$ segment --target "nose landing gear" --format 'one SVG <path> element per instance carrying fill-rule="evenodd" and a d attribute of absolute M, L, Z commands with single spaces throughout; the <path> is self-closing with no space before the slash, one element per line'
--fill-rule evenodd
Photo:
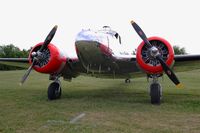
<path fill-rule="evenodd" d="M 162 94 L 160 93 L 162 93 L 162 89 L 160 84 L 158 83 L 153 83 L 150 85 L 150 89 L 151 103 L 154 104 L 160 104 Z"/>
<path fill-rule="evenodd" d="M 150 91 L 151 103 L 154 104 L 160 104 L 162 96 L 162 88 L 160 84 L 159 82 L 158 84 L 158 76 L 157 75 L 153 75 L 152 78 L 153 79 L 151 84 L 150 85 Z"/>
<path fill-rule="evenodd" d="M 61 84 L 59 80 L 57 81 L 52 82 L 50 85 L 49 84 L 47 95 L 48 93 L 48 99 L 51 100 L 59 99 L 61 96 Z"/>

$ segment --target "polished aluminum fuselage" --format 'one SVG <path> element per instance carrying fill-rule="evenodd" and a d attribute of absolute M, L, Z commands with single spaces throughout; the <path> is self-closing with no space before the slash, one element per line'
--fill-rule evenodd
<path fill-rule="evenodd" d="M 128 78 L 131 76 L 130 74 L 139 70 L 136 64 L 135 55 L 131 54 L 131 53 L 124 50 L 122 45 L 120 41 L 119 40 L 119 36 L 115 36 L 117 32 L 110 30 L 106 30 L 101 30 L 96 31 L 88 30 L 83 30 L 77 35 L 75 44 L 78 57 L 79 60 L 87 73 L 90 73 L 94 75 L 99 77 L 102 75 L 103 77 L 107 76 L 111 76 L 117 78 L 121 77 L 124 78 Z"/>

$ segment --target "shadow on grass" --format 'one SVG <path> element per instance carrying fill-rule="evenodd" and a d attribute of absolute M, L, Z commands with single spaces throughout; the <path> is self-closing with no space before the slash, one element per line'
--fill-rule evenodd
<path fill-rule="evenodd" d="M 98 88 L 100 87 L 94 87 L 94 89 L 85 89 L 81 90 L 77 87 L 78 88 L 74 87 L 73 89 L 64 90 L 62 95 L 62 99 L 75 99 L 79 100 L 81 99 L 85 101 L 94 101 L 103 100 L 106 102 L 110 101 L 115 102 L 134 103 L 149 103 L 149 98 L 147 90 L 134 89 L 129 89 L 128 86 L 131 86 L 123 83 L 121 83 L 114 86 L 104 87 Z"/>

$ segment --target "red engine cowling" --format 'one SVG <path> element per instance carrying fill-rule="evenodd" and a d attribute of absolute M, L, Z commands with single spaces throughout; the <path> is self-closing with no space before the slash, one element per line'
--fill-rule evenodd
<path fill-rule="evenodd" d="M 46 73 L 51 74 L 59 72 L 64 66 L 66 63 L 67 58 L 65 56 L 61 55 L 61 54 L 57 47 L 54 45 L 50 43 L 47 48 L 48 49 L 46 49 L 42 52 L 44 57 L 43 60 L 40 61 L 35 63 L 34 67 L 33 65 L 33 69 L 34 69 L 38 72 L 42 73 Z M 38 51 L 42 45 L 44 43 L 42 42 L 34 46 L 30 52 L 29 57 L 29 63 L 32 64 L 32 60 L 33 60 L 31 56 L 31 53 L 34 52 Z"/>
<path fill-rule="evenodd" d="M 149 51 L 145 45 L 144 44 L 146 43 L 142 42 L 138 47 L 137 49 L 136 58 L 137 62 L 139 65 L 146 73 L 151 74 L 161 74 L 163 71 L 162 67 L 159 62 L 159 61 L 154 58 L 151 56 Z M 162 38 L 158 37 L 150 37 L 148 39 L 152 45 L 158 48 L 159 52 L 165 61 L 168 66 L 172 66 L 174 62 L 174 51 L 172 47 L 169 42 Z"/>

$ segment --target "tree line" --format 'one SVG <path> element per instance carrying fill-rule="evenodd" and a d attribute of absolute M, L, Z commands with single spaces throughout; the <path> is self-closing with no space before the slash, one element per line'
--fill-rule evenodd
<path fill-rule="evenodd" d="M 29 48 L 29 50 L 23 49 L 21 50 L 17 47 L 12 44 L 8 44 L 10 45 L 1 45 L 0 48 L 0 58 L 27 58 L 29 54 L 30 50 Z M 0 70 L 18 70 L 25 69 L 20 67 L 7 65 L 5 64 L 1 64 L 0 62 Z"/>
<path fill-rule="evenodd" d="M 30 50 L 31 49 L 27 50 L 25 49 L 21 50 L 17 47 L 12 44 L 8 44 L 10 45 L 1 45 L 0 48 L 0 58 L 27 58 L 29 54 Z"/>

